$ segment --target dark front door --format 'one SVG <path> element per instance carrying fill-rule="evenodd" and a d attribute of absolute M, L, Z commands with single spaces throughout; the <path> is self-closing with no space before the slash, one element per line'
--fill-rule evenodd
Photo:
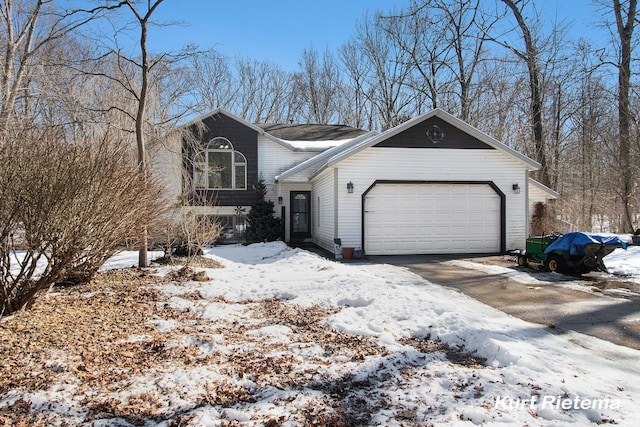
<path fill-rule="evenodd" d="M 291 202 L 291 240 L 300 240 L 311 237 L 311 193 L 307 191 L 290 192 Z"/>

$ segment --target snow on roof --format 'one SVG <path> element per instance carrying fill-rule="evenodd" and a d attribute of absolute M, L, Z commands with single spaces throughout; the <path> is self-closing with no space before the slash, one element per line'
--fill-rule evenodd
<path fill-rule="evenodd" d="M 312 141 L 306 140 L 290 140 L 282 139 L 282 141 L 289 144 L 296 149 L 303 151 L 321 151 L 341 145 L 353 140 L 353 138 L 347 138 L 349 139 L 333 140 L 316 140 Z"/>

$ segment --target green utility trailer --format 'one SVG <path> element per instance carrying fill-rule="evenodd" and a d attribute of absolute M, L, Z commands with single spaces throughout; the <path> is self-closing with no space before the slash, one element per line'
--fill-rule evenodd
<path fill-rule="evenodd" d="M 560 235 L 549 235 L 529 237 L 526 241 L 526 252 L 518 254 L 518 265 L 540 270 L 569 274 L 583 274 L 593 271 L 601 271 L 608 272 L 602 259 L 621 246 L 626 249 L 626 243 L 616 236 L 577 232 Z"/>

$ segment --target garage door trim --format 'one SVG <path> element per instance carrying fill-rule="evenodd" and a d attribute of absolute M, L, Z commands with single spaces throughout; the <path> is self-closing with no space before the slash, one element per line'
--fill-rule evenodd
<path fill-rule="evenodd" d="M 365 231 L 365 199 L 368 194 L 376 185 L 393 184 L 421 184 L 470 185 L 487 185 L 500 197 L 500 253 L 506 253 L 506 196 L 493 181 L 425 181 L 403 180 L 376 180 L 361 194 L 361 234 L 362 238 L 361 245 L 364 251 L 366 238 Z"/>

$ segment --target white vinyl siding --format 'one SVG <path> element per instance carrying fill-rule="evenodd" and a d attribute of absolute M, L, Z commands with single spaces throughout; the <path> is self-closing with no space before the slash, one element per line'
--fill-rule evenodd
<path fill-rule="evenodd" d="M 333 186 L 334 186 L 333 171 L 328 171 L 324 174 L 320 178 L 314 182 L 312 189 L 314 195 L 320 202 L 316 207 L 318 212 L 313 231 L 313 241 L 319 246 L 333 252 L 334 226 L 334 209 L 335 207 L 333 193 L 334 195 Z"/>
<path fill-rule="evenodd" d="M 162 143 L 150 143 L 149 154 L 154 174 L 158 178 L 171 204 L 178 202 L 179 198 L 182 194 L 183 165 L 182 152 L 182 143 L 181 139 L 177 137 L 173 137 Z"/>
<path fill-rule="evenodd" d="M 267 189 L 267 193 L 266 198 L 277 203 L 278 196 L 282 196 L 284 200 L 288 198 L 288 193 L 278 193 L 274 185 L 275 176 L 308 159 L 318 154 L 317 152 L 294 152 L 271 140 L 261 134 L 258 138 L 258 167 L 259 175 L 264 178 Z"/>
<path fill-rule="evenodd" d="M 338 163 L 335 167 L 339 168 L 338 181 L 336 185 L 339 208 L 338 236 L 344 245 L 360 248 L 362 244 L 362 194 L 378 180 L 401 181 L 441 181 L 492 182 L 505 194 L 506 200 L 506 249 L 522 248 L 526 237 L 527 220 L 526 191 L 516 194 L 512 190 L 513 184 L 518 183 L 522 189 L 525 185 L 526 169 L 521 163 L 499 150 L 414 149 L 406 148 L 384 148 L 372 147 Z M 347 182 L 353 182 L 355 191 L 351 194 L 347 193 L 346 186 Z"/>

